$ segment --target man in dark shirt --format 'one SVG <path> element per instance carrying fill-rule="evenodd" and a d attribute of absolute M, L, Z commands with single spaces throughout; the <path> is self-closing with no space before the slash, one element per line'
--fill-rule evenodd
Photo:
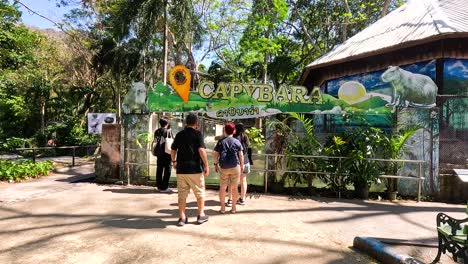
<path fill-rule="evenodd" d="M 171 171 L 171 156 L 164 151 L 161 152 L 157 158 L 156 184 L 158 191 L 163 192 L 171 193 L 173 191 L 168 187 Z M 160 128 L 155 131 L 154 136 L 155 140 L 158 137 L 167 138 L 169 133 L 172 133 L 169 127 L 169 122 L 164 116 L 159 120 Z M 165 149 L 165 141 L 162 145 L 162 149 Z"/>
<path fill-rule="evenodd" d="M 209 175 L 208 161 L 203 136 L 198 130 L 198 119 L 197 114 L 189 113 L 186 118 L 186 128 L 177 134 L 171 147 L 172 151 L 171 155 L 172 161 L 176 168 L 178 194 L 179 216 L 178 225 L 183 226 L 189 221 L 185 213 L 186 204 L 186 200 L 191 188 L 196 197 L 198 209 L 197 223 L 201 224 L 208 221 L 208 216 L 205 215 L 204 210 L 205 183 L 204 178 Z"/>

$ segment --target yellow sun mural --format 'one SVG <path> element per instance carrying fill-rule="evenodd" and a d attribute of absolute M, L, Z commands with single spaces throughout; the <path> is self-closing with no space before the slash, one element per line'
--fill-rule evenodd
<path fill-rule="evenodd" d="M 340 87 L 338 91 L 338 98 L 350 104 L 353 104 L 361 101 L 362 98 L 366 96 L 366 90 L 364 86 L 360 83 L 356 81 L 350 81 L 343 83 Z"/>

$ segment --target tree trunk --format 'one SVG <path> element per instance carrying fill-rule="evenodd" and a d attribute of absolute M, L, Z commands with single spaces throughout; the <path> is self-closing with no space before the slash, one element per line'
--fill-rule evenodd
<path fill-rule="evenodd" d="M 263 71 L 262 84 L 267 84 L 268 72 L 267 73 L 268 59 L 268 53 L 266 53 L 265 56 L 263 68 Z"/>
<path fill-rule="evenodd" d="M 342 42 L 345 42 L 347 39 L 347 27 L 349 23 L 349 17 L 351 16 L 346 16 L 345 19 L 344 23 L 342 25 Z M 343 0 L 346 11 L 349 14 L 351 14 L 351 11 L 347 0 Z"/>
<path fill-rule="evenodd" d="M 166 85 L 167 83 L 167 70 L 168 50 L 168 35 L 167 16 L 167 1 L 165 1 L 164 6 L 164 36 L 163 55 L 163 74 L 162 72 L 163 78 L 163 84 Z"/>
<path fill-rule="evenodd" d="M 119 76 L 117 86 L 117 119 L 117 123 L 121 124 L 121 79 Z"/>
<path fill-rule="evenodd" d="M 44 133 L 45 129 L 45 102 L 41 100 L 40 105 L 41 111 L 40 109 L 41 127 L 41 132 Z"/>
<path fill-rule="evenodd" d="M 390 5 L 391 1 L 392 0 L 385 0 L 384 4 L 381 11 L 381 15 L 380 17 L 382 18 L 387 15 L 388 9 Z"/>

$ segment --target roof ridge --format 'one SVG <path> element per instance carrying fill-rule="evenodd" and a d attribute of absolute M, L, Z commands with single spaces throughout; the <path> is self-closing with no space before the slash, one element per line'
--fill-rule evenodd
<path fill-rule="evenodd" d="M 448 34 L 461 33 L 468 33 L 468 14 L 461 10 L 465 10 L 468 5 L 468 0 L 409 0 L 405 4 L 399 7 L 340 44 L 336 45 L 322 56 L 306 66 L 306 68 L 332 64 L 334 62 L 357 56 L 364 56 L 369 53 L 402 45 L 402 43 L 410 43 Z"/>
<path fill-rule="evenodd" d="M 407 3 L 403 5 L 394 10 L 385 16 L 379 19 L 361 31 L 352 36 L 343 42 L 335 45 L 334 47 L 327 52 L 322 55 L 318 60 L 321 58 L 333 53 L 334 52 L 339 48 L 346 45 L 346 44 L 357 40 L 361 41 L 363 41 L 359 39 L 360 37 L 365 35 L 365 32 L 374 30 L 374 28 L 379 28 L 380 24 L 384 24 L 388 20 L 392 20 L 394 16 L 398 13 L 403 11 L 407 8 L 408 4 L 409 3 Z M 413 1 L 421 1 L 419 0 L 410 0 L 410 2 Z M 387 31 L 392 30 L 391 28 L 387 28 Z M 312 63 L 306 66 L 307 67 L 311 66 Z"/>
<path fill-rule="evenodd" d="M 447 17 L 445 13 L 440 6 L 440 0 L 425 0 L 424 4 L 427 10 L 428 14 L 432 19 L 434 25 L 436 29 L 439 33 L 440 34 L 452 32 L 457 32 L 451 24 L 451 20 Z"/>

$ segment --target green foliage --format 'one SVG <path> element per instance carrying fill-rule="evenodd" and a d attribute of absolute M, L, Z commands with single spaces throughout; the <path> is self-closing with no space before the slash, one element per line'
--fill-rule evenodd
<path fill-rule="evenodd" d="M 283 154 L 288 142 L 288 140 L 293 133 L 294 132 L 291 128 L 288 123 L 288 118 L 286 118 L 281 121 L 277 119 L 274 119 L 266 123 L 267 132 L 272 134 L 270 138 L 267 143 L 267 149 L 270 153 Z"/>
<path fill-rule="evenodd" d="M 317 159 L 317 166 L 319 171 L 325 173 L 317 176 L 332 190 L 336 192 L 343 190 L 346 183 L 346 177 L 348 174 L 347 168 L 342 165 L 343 157 L 347 156 L 346 149 L 346 142 L 341 135 L 335 135 L 329 137 L 326 141 L 322 149 L 319 150 L 319 153 L 324 156 L 328 156 L 331 158 L 325 159 Z"/>
<path fill-rule="evenodd" d="M 0 90 L 0 139 L 5 138 L 16 135 L 22 136 L 26 134 L 26 126 L 29 116 L 31 116 L 31 109 L 27 107 L 27 104 L 23 96 L 9 95 L 2 95 Z"/>
<path fill-rule="evenodd" d="M 262 79 L 268 66 L 271 57 L 281 50 L 282 47 L 280 43 L 283 37 L 279 34 L 282 22 L 287 18 L 288 8 L 285 0 L 254 0 L 252 6 L 251 12 L 247 21 L 247 25 L 243 35 L 240 41 L 241 55 L 242 53 L 241 62 L 248 67 L 251 75 L 259 79 Z"/>
<path fill-rule="evenodd" d="M 404 153 L 404 147 L 408 139 L 422 127 L 416 126 L 397 132 L 391 132 L 384 135 L 383 139 L 382 150 L 382 154 L 383 158 L 388 159 L 397 159 L 401 158 Z M 405 163 L 399 162 L 385 162 L 382 167 L 382 169 L 386 174 L 391 175 L 397 175 L 398 171 Z M 398 187 L 398 179 L 394 178 L 387 178 L 386 181 L 387 189 L 390 191 L 397 191 Z"/>
<path fill-rule="evenodd" d="M 220 82 L 231 82 L 235 77 L 231 71 L 225 67 L 224 66 L 221 62 L 217 61 L 212 61 L 212 62 L 208 70 L 209 78 L 209 80 L 213 82 L 216 88 Z"/>
<path fill-rule="evenodd" d="M 265 139 L 264 137 L 261 129 L 255 127 L 251 127 L 251 128 L 245 130 L 245 132 L 248 137 L 250 142 L 250 146 L 255 149 L 260 150 L 264 147 L 265 143 Z"/>
<path fill-rule="evenodd" d="M 15 148 L 19 148 L 30 147 L 31 145 L 31 140 L 22 138 L 13 137 L 11 138 L 7 138 L 4 142 L 0 141 L 0 149 L 4 150 L 5 151 L 11 151 L 15 149 Z"/>
<path fill-rule="evenodd" d="M 379 17 L 383 0 L 348 0 L 349 10 L 339 1 L 278 0 L 178 1 L 147 0 L 91 1 L 81 1 L 81 7 L 67 14 L 66 33 L 47 32 L 29 29 L 20 23 L 21 13 L 13 1 L 1 0 L 0 8 L 0 140 L 13 137 L 35 138 L 35 144 L 41 147 L 56 130 L 58 145 L 95 143 L 98 137 L 86 134 L 85 120 L 87 112 L 117 112 L 119 98 L 125 94 L 127 85 L 134 80 L 142 80 L 152 85 L 161 79 L 163 52 L 164 7 L 167 2 L 169 37 L 169 64 L 184 64 L 192 70 L 203 71 L 201 62 L 208 57 L 213 62 L 208 72 L 214 82 L 231 81 L 266 82 L 276 86 L 296 82 L 304 67 L 342 41 L 344 36 L 351 36 L 364 28 Z M 197 102 L 192 104 L 174 103 L 173 109 L 177 111 L 197 110 L 205 106 Z M 194 74 L 192 79 L 195 86 L 203 77 Z M 307 113 L 316 109 L 308 106 L 298 106 Z M 292 105 L 278 104 L 279 109 L 287 111 Z M 402 2 L 394 0 L 390 9 Z M 66 5 L 68 1 L 59 0 L 60 5 Z M 161 96 L 163 102 L 171 97 Z"/>
<path fill-rule="evenodd" d="M 150 142 L 152 142 L 153 138 L 153 133 L 146 132 L 144 133 L 138 134 L 136 138 L 136 143 L 139 148 L 147 147 Z"/>
<path fill-rule="evenodd" d="M 288 170 L 299 171 L 320 172 L 316 174 L 293 172 L 285 173 L 282 179 L 287 181 L 294 186 L 307 181 L 310 187 L 314 177 L 318 177 L 327 187 L 336 192 L 345 189 L 346 185 L 363 186 L 378 182 L 381 172 L 394 175 L 403 164 L 396 162 L 383 162 L 372 160 L 377 158 L 388 159 L 399 159 L 404 151 L 404 146 L 409 137 L 417 131 L 420 127 L 412 127 L 397 133 L 387 133 L 377 128 L 367 126 L 351 129 L 347 129 L 344 133 L 330 136 L 323 145 L 315 138 L 312 119 L 306 117 L 302 114 L 292 114 L 288 119 L 298 120 L 304 127 L 305 135 L 299 136 L 293 133 L 289 134 L 286 147 L 287 166 Z M 360 116 L 346 116 L 346 122 L 354 123 Z M 323 156 L 319 158 L 310 158 L 296 157 L 296 155 Z M 389 180 L 387 186 L 392 182 L 396 191 L 396 182 Z M 279 125 L 276 120 L 274 124 Z"/>
<path fill-rule="evenodd" d="M 0 1 L 0 55 L 0 74 L 6 70 L 17 70 L 34 62 L 34 48 L 38 41 L 38 36 L 32 32 L 30 32 L 24 25 L 16 23 L 19 21 L 21 13 L 16 6 L 8 4 L 8 1 Z"/>
<path fill-rule="evenodd" d="M 298 171 L 308 172 L 312 172 L 317 171 L 317 161 L 314 159 L 302 157 L 296 157 L 293 155 L 309 155 L 311 156 L 316 155 L 318 148 L 317 141 L 313 135 L 307 135 L 305 136 L 296 138 L 289 143 L 286 150 L 286 160 L 287 168 Z M 292 172 L 287 172 L 282 176 L 286 179 L 295 187 L 297 184 L 301 184 L 306 181 L 310 183 L 309 186 L 310 188 L 313 178 L 316 176 L 310 173 Z"/>
<path fill-rule="evenodd" d="M 276 119 L 271 120 L 266 123 L 267 136 L 266 145 L 266 154 L 282 154 L 285 152 L 288 142 L 291 138 L 294 131 L 291 128 L 288 123 L 288 118 L 280 115 L 279 118 L 283 118 L 282 120 Z M 285 179 L 283 178 L 279 172 L 282 168 L 283 164 L 283 157 L 277 156 L 272 157 L 265 157 L 268 159 L 269 169 L 273 169 L 275 172 L 269 172 L 268 179 L 273 183 L 277 183 L 284 184 Z"/>
<path fill-rule="evenodd" d="M 349 181 L 355 185 L 368 185 L 377 182 L 380 171 L 380 167 L 378 162 L 374 160 L 368 160 L 370 159 L 377 158 L 380 150 L 384 143 L 384 138 L 383 131 L 379 129 L 371 127 L 366 127 L 346 131 L 344 135 L 344 141 L 347 142 L 345 149 L 346 158 L 343 163 L 349 174 Z"/>
<path fill-rule="evenodd" d="M 69 119 L 62 122 L 52 123 L 45 128 L 44 131 L 38 131 L 33 135 L 34 140 L 33 141 L 35 146 L 46 146 L 48 140 L 54 137 L 55 144 L 58 146 L 90 145 L 95 145 L 100 139 L 100 135 L 87 134 L 86 127 L 80 125 L 77 121 L 72 119 Z"/>
<path fill-rule="evenodd" d="M 36 178 L 40 176 L 44 176 L 49 174 L 49 172 L 55 167 L 51 161 L 35 162 L 28 160 L 11 161 L 9 160 L 0 160 L 0 181 L 19 181 L 28 178 Z"/>

